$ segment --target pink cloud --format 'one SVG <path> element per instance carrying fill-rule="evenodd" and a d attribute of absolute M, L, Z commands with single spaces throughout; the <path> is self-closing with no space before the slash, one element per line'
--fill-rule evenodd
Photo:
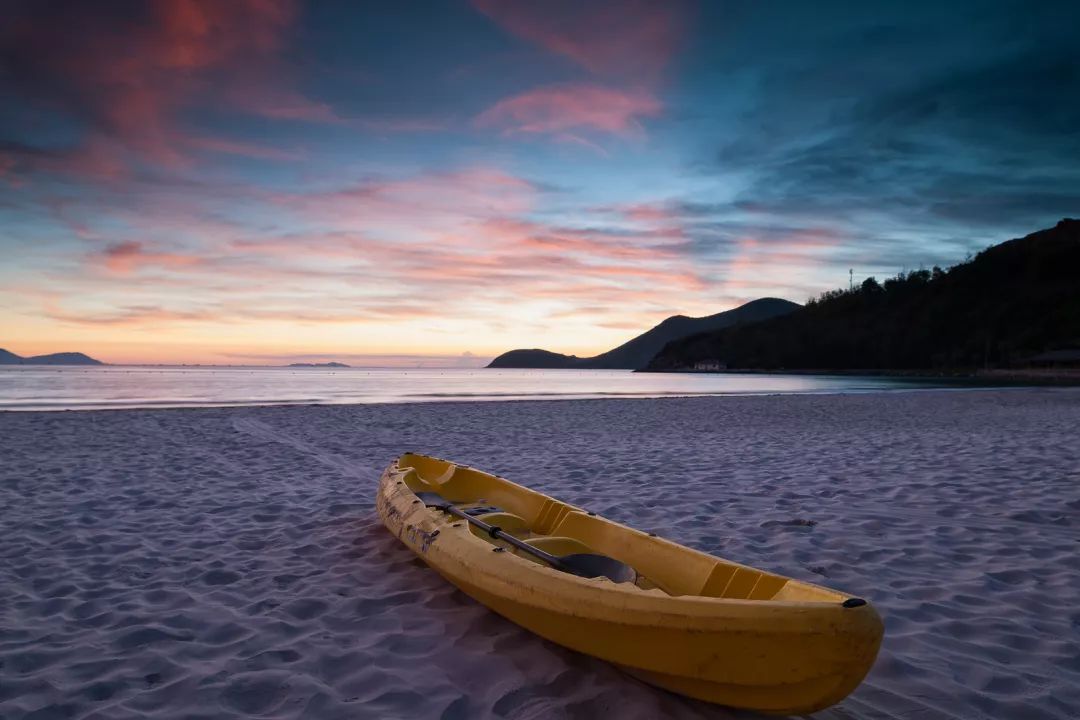
<path fill-rule="evenodd" d="M 165 324 L 192 323 L 229 324 L 256 321 L 321 324 L 361 323 L 375 321 L 420 319 L 437 315 L 437 307 L 433 305 L 424 306 L 396 304 L 392 307 L 365 308 L 360 311 L 296 308 L 266 309 L 254 309 L 233 305 L 218 305 L 211 308 L 184 309 L 152 305 L 130 305 L 103 312 L 70 312 L 54 304 L 45 314 L 51 319 L 74 325 L 137 327 L 149 325 L 158 326 Z"/>
<path fill-rule="evenodd" d="M 632 220 L 648 224 L 668 224 L 678 221 L 680 215 L 664 203 L 636 203 L 623 206 L 617 209 L 624 215 Z"/>
<path fill-rule="evenodd" d="M 268 281 L 291 277 L 299 280 L 340 279 L 369 275 L 374 280 L 413 285 L 420 279 L 448 285 L 466 279 L 477 287 L 518 282 L 523 291 L 558 278 L 561 285 L 624 278 L 684 288 L 701 284 L 672 243 L 681 237 L 664 228 L 620 233 L 563 227 L 520 218 L 533 210 L 542 192 L 527 180 L 494 169 L 479 167 L 444 173 L 429 173 L 401 179 L 373 181 L 338 191 L 273 197 L 283 209 L 296 213 L 325 228 L 286 236 L 246 237 L 242 228 L 191 212 L 181 213 L 170 204 L 155 206 L 153 216 L 137 214 L 126 221 L 141 235 L 165 229 L 201 244 L 200 256 L 161 251 L 140 240 L 115 243 L 94 258 L 113 273 L 129 273 L 149 268 L 213 278 L 234 273 L 238 259 L 248 257 L 244 277 Z"/>
<path fill-rule="evenodd" d="M 587 3 L 576 0 L 473 0 L 473 6 L 513 34 L 570 60 L 596 76 L 619 79 L 640 86 L 655 84 L 680 45 L 688 14 L 685 3 L 678 0 L 593 0 Z"/>
<path fill-rule="evenodd" d="M 21 89 L 27 98 L 46 108 L 64 110 L 90 127 L 80 147 L 63 157 L 32 159 L 31 168 L 104 178 L 122 176 L 131 160 L 167 166 L 187 165 L 186 146 L 209 140 L 189 137 L 179 121 L 182 110 L 197 103 L 210 102 L 273 118 L 323 122 L 338 121 L 331 108 L 289 89 L 291 78 L 278 57 L 296 16 L 294 0 L 150 0 L 136 4 L 126 17 L 103 11 L 92 3 L 71 5 L 60 23 L 44 3 L 28 3 L 5 19 L 7 51 L 18 62 L 36 68 L 32 85 L 27 78 Z M 252 88 L 276 88 L 256 93 Z"/>
<path fill-rule="evenodd" d="M 299 159 L 303 157 L 302 153 L 288 150 L 239 141 L 210 137 L 193 137 L 186 138 L 186 144 L 195 149 L 209 152 L 240 156 L 258 159 L 286 161 Z"/>
<path fill-rule="evenodd" d="M 505 134 L 523 133 L 548 136 L 558 142 L 578 145 L 601 155 L 608 155 L 605 149 L 582 133 L 602 133 L 624 137 L 643 136 L 642 120 L 660 115 L 663 107 L 656 93 L 662 76 L 678 48 L 686 21 L 686 5 L 680 0 L 653 3 L 648 0 L 598 0 L 586 3 L 569 0 L 534 2 L 527 0 L 473 0 L 473 6 L 510 32 L 572 62 L 603 82 L 567 84 L 538 88 L 501 100 L 474 119 L 478 127 L 499 129 Z"/>
<path fill-rule="evenodd" d="M 709 270 L 680 251 L 680 236 L 664 212 L 627 212 L 618 225 L 626 231 L 557 224 L 540 219 L 547 191 L 525 179 L 488 166 L 370 181 L 337 190 L 296 194 L 231 194 L 225 202 L 199 188 L 191 195 L 162 194 L 152 187 L 125 193 L 125 210 L 113 210 L 108 224 L 90 226 L 86 240 L 100 248 L 88 254 L 80 250 L 81 272 L 60 272 L 49 281 L 64 288 L 65 307 L 46 308 L 43 314 L 66 323 L 118 327 L 166 324 L 269 322 L 318 324 L 384 322 L 433 317 L 510 319 L 519 305 L 532 303 L 540 313 L 591 307 L 633 308 L 601 318 L 616 323 L 636 321 L 643 327 L 655 316 L 713 307 L 716 297 L 705 280 Z M 294 227 L 290 234 L 238 224 L 223 207 L 238 207 L 245 217 L 268 201 L 268 228 Z M 72 221 L 82 220 L 82 205 L 61 208 Z"/>
<path fill-rule="evenodd" d="M 334 222 L 344 229 L 367 228 L 374 226 L 423 226 L 426 230 L 443 232 L 470 219 L 523 213 L 532 208 L 538 191 L 531 182 L 494 168 L 475 167 L 451 172 L 426 173 L 407 178 L 370 181 L 332 192 L 279 195 L 276 201 L 322 222 Z"/>
<path fill-rule="evenodd" d="M 500 215 L 500 205 L 471 195 L 470 184 L 485 188 L 498 183 L 519 189 L 523 181 L 511 177 L 474 170 L 447 176 L 418 177 L 331 196 L 304 198 L 303 210 L 338 228 L 349 225 L 356 213 L 370 219 L 373 214 L 392 214 L 401 240 L 374 237 L 346 230 L 283 237 L 233 240 L 219 253 L 224 257 L 246 257 L 244 277 L 268 280 L 294 278 L 301 280 L 363 278 L 383 286 L 400 288 L 411 297 L 433 293 L 444 303 L 514 289 L 515 297 L 530 298 L 538 291 L 541 297 L 588 298 L 598 288 L 606 294 L 614 282 L 619 292 L 640 293 L 647 284 L 649 291 L 702 289 L 702 280 L 680 255 L 651 237 L 644 238 L 557 227 Z M 199 273 L 228 273 L 232 270 L 219 259 L 197 266 Z M 550 287 L 560 288 L 553 296 L 545 294 Z M 456 208 L 457 216 L 444 205 L 447 201 Z"/>
<path fill-rule="evenodd" d="M 240 239 L 232 241 L 227 248 L 230 253 L 251 256 L 266 256 L 286 259 L 293 258 L 302 253 L 308 257 L 338 259 L 372 258 L 379 255 L 382 248 L 380 244 L 351 233 L 333 232 L 327 233 L 257 239 Z"/>
<path fill-rule="evenodd" d="M 95 256 L 109 271 L 118 274 L 129 274 L 147 266 L 174 268 L 189 267 L 201 263 L 201 258 L 197 256 L 155 251 L 148 249 L 144 243 L 136 241 L 128 241 L 112 244 Z"/>
<path fill-rule="evenodd" d="M 541 87 L 500 101 L 477 117 L 475 121 L 478 126 L 501 129 L 504 133 L 550 134 L 559 136 L 580 131 L 597 131 L 626 137 L 639 136 L 643 133 L 641 120 L 661 114 L 662 105 L 651 93 L 641 90 L 627 91 L 586 84 Z"/>
<path fill-rule="evenodd" d="M 809 294 L 813 285 L 806 280 L 819 267 L 826 262 L 829 251 L 839 245 L 844 240 L 838 233 L 823 229 L 794 231 L 766 239 L 750 236 L 738 238 L 734 253 L 726 262 L 723 269 L 725 291 L 734 292 L 754 291 L 760 293 L 763 288 L 780 288 Z"/>
<path fill-rule="evenodd" d="M 313 100 L 293 90 L 277 87 L 278 78 L 249 78 L 224 89 L 225 100 L 239 111 L 275 120 L 291 121 L 333 125 L 348 123 L 329 104 Z"/>
<path fill-rule="evenodd" d="M 10 186 L 15 188 L 19 187 L 23 184 L 16 171 L 17 171 L 18 160 L 11 154 L 0 151 L 0 180 L 4 181 Z"/>
<path fill-rule="evenodd" d="M 530 251 L 570 253 L 613 260 L 636 261 L 664 260 L 674 258 L 670 248 L 649 239 L 644 243 L 641 238 L 607 234 L 569 228 L 560 228 L 538 223 L 506 218 L 494 218 L 483 223 L 482 232 L 488 237 L 497 238 L 502 246 Z"/>
<path fill-rule="evenodd" d="M 154 324 L 199 321 L 212 321 L 220 319 L 214 312 L 207 310 L 175 310 L 154 306 L 126 306 L 112 311 L 97 313 L 67 311 L 55 304 L 52 308 L 46 311 L 46 316 L 54 320 L 74 325 L 135 326 L 147 324 Z"/>
<path fill-rule="evenodd" d="M 360 118 L 354 121 L 355 126 L 376 133 L 424 133 L 441 131 L 446 129 L 448 125 L 447 121 L 432 118 L 416 117 L 388 117 L 374 118 Z"/>

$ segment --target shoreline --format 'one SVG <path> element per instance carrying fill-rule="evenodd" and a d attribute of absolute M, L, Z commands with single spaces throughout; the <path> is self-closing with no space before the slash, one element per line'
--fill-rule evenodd
<path fill-rule="evenodd" d="M 303 408 L 431 406 L 446 405 L 536 403 L 565 403 L 611 401 L 657 401 L 736 398 L 805 397 L 835 397 L 851 395 L 925 393 L 941 392 L 1016 391 L 1039 389 L 1072 389 L 1074 385 L 1024 384 L 1003 383 L 992 385 L 977 384 L 949 386 L 927 386 L 801 391 L 739 391 L 720 393 L 676 393 L 664 395 L 627 395 L 612 394 L 590 397 L 539 395 L 534 396 L 482 399 L 464 394 L 457 399 L 447 398 L 397 401 L 353 402 L 292 402 L 288 401 L 241 403 L 162 405 L 128 405 L 120 407 L 58 407 L 49 409 L 0 407 L 0 415 L 79 413 L 97 412 L 104 413 L 131 411 L 182 411 L 272 408 Z"/>
<path fill-rule="evenodd" d="M 1022 386 L 1043 386 L 1066 387 L 1080 385 L 1080 370 L 1050 370 L 1032 369 L 1026 370 L 988 369 L 969 371 L 941 371 L 896 369 L 890 370 L 866 369 L 840 369 L 832 370 L 810 369 L 784 369 L 780 370 L 752 369 L 699 370 L 693 369 L 639 369 L 631 372 L 646 374 L 754 375 L 776 375 L 838 377 L 869 377 L 937 381 L 946 380 L 961 383 L 968 382 L 980 387 L 994 387 L 1018 383 Z"/>

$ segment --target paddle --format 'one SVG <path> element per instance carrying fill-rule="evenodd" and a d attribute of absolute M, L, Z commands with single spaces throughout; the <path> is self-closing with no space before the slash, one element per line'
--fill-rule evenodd
<path fill-rule="evenodd" d="M 573 554 L 560 557 L 552 555 L 505 532 L 466 513 L 435 492 L 420 492 L 416 495 L 429 507 L 433 507 L 465 520 L 485 532 L 491 537 L 505 541 L 522 551 L 542 560 L 558 570 L 586 578 L 605 577 L 617 583 L 636 581 L 637 573 L 633 568 L 612 558 L 598 554 L 584 553 Z"/>

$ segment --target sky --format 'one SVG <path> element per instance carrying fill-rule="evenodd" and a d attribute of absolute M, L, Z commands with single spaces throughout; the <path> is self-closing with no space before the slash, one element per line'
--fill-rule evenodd
<path fill-rule="evenodd" d="M 100 1 L 0 0 L 0 347 L 22 354 L 78 350 L 110 362 L 278 364 L 300 360 L 342 360 L 355 364 L 472 366 L 508 349 L 531 346 L 586 356 L 614 347 L 672 314 L 708 315 L 765 295 L 803 301 L 850 280 L 958 262 L 982 248 L 1080 214 L 1080 2 L 838 2 L 490 0 L 382 3 L 282 0 L 166 0 Z"/>

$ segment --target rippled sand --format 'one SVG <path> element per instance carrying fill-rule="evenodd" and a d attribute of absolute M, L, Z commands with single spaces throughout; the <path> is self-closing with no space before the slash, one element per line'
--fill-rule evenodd
<path fill-rule="evenodd" d="M 886 620 L 886 637 L 877 665 L 859 691 L 821 718 L 1076 718 L 1080 711 L 1080 471 L 1080 393 L 1069 389 L 812 396 L 0 414 L 0 714 L 2 718 L 266 717 L 371 718 L 740 717 L 737 713 L 678 698 L 630 679 L 609 665 L 548 644 L 482 608 L 429 571 L 381 527 L 372 507 L 376 477 L 392 457 L 406 450 L 431 453 L 488 469 L 615 519 L 731 559 L 870 597 Z"/>

